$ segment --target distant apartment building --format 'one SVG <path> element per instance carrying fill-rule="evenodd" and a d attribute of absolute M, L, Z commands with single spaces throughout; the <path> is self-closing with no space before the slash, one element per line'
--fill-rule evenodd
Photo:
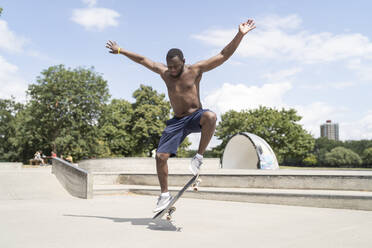
<path fill-rule="evenodd" d="M 339 140 L 339 127 L 338 123 L 332 123 L 331 120 L 327 120 L 326 123 L 321 125 L 320 127 L 321 137 L 326 137 L 331 140 Z"/>

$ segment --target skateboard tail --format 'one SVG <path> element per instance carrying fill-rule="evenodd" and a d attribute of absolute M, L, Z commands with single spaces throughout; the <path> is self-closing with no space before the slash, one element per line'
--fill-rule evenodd
<path fill-rule="evenodd" d="M 196 175 L 192 177 L 186 184 L 177 194 L 171 201 L 165 209 L 155 214 L 156 215 L 152 218 L 155 219 L 159 219 L 163 217 L 176 202 L 183 194 L 195 181 L 199 176 L 200 175 Z"/>

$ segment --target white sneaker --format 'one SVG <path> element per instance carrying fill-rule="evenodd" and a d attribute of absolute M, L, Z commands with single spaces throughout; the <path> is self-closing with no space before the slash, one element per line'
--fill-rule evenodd
<path fill-rule="evenodd" d="M 153 210 L 154 213 L 159 212 L 165 209 L 171 201 L 174 198 L 171 195 L 167 196 L 162 196 L 160 195 L 158 199 L 156 207 Z"/>
<path fill-rule="evenodd" d="M 200 169 L 202 164 L 202 159 L 200 159 L 195 156 L 194 156 L 191 161 L 190 167 L 189 168 L 193 175 L 198 175 L 200 173 Z"/>

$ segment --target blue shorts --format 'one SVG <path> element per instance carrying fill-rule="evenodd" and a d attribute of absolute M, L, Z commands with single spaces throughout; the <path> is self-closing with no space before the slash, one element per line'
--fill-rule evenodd
<path fill-rule="evenodd" d="M 166 122 L 166 127 L 162 134 L 158 147 L 157 152 L 160 153 L 170 153 L 172 157 L 176 155 L 179 146 L 186 137 L 191 133 L 197 133 L 201 132 L 200 120 L 203 113 L 211 110 L 207 109 L 199 109 L 189 115 L 180 118 L 174 117 Z"/>

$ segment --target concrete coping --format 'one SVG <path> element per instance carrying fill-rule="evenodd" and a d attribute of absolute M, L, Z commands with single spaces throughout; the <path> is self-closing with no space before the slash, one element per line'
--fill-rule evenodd
<path fill-rule="evenodd" d="M 217 187 L 202 187 L 198 189 L 202 192 L 213 192 L 234 193 L 257 193 L 268 194 L 266 193 L 275 194 L 281 194 L 314 195 L 321 195 L 344 196 L 363 196 L 368 197 L 372 199 L 372 192 L 359 191 L 343 190 L 324 190 L 316 189 L 318 190 L 290 189 L 282 189 L 260 188 L 225 188 Z M 140 189 L 159 190 L 159 186 L 143 185 L 121 185 L 95 185 L 93 190 L 123 190 Z M 169 186 L 168 189 L 178 191 L 183 186 Z M 190 187 L 187 191 L 193 191 Z"/>
<path fill-rule="evenodd" d="M 243 175 L 262 176 L 353 176 L 372 177 L 372 171 L 359 171 L 349 170 L 345 171 L 321 170 L 246 170 L 224 169 L 220 169 L 216 170 L 206 170 L 201 172 L 201 176 L 206 175 L 240 175 L 245 176 Z M 122 170 L 124 171 L 106 172 L 92 172 L 92 174 L 110 175 L 119 174 L 134 174 L 149 175 L 156 174 L 156 172 L 132 171 L 128 171 Z M 177 174 L 181 175 L 190 174 L 190 172 L 185 170 L 185 174 L 183 171 L 176 171 L 173 173 L 170 172 L 169 174 L 177 175 Z"/>
<path fill-rule="evenodd" d="M 88 173 L 87 171 L 83 169 L 78 167 L 77 164 L 73 164 L 59 158 L 52 158 L 54 159 L 65 166 L 70 167 L 71 167 L 75 170 L 82 172 L 80 173 L 86 173 L 84 174 Z"/>
<path fill-rule="evenodd" d="M 112 157 L 110 158 L 97 158 L 81 160 L 80 162 L 86 161 L 103 160 L 155 160 L 155 158 L 153 157 Z M 189 161 L 192 159 L 190 158 L 184 158 L 172 157 L 168 159 L 171 160 L 185 160 Z M 218 158 L 204 158 L 204 160 L 221 160 Z"/>

